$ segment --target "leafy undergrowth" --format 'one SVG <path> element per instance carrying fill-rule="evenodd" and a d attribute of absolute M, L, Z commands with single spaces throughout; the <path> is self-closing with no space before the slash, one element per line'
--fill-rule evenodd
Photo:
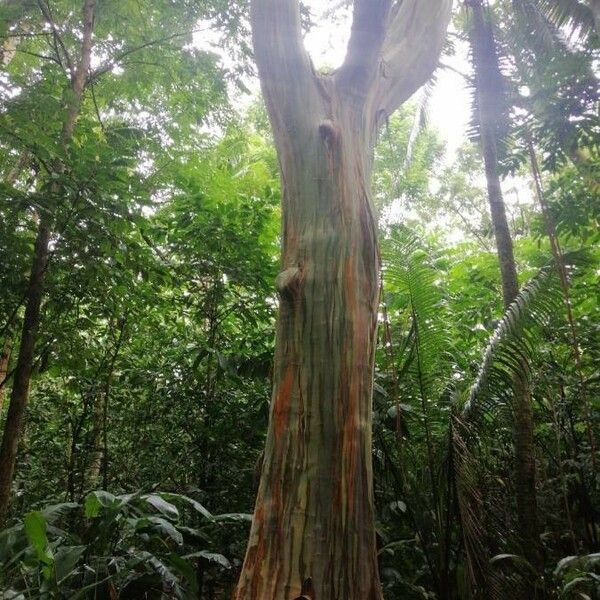
<path fill-rule="evenodd" d="M 202 584 L 207 572 L 232 569 L 228 558 L 211 550 L 218 529 L 250 519 L 250 515 L 240 514 L 212 515 L 202 504 L 184 495 L 160 492 L 145 494 L 139 493 L 115 496 L 105 491 L 95 491 L 87 495 L 83 503 L 65 503 L 48 506 L 42 510 L 27 513 L 22 521 L 0 534 L 0 596 L 6 600 L 83 598 L 174 598 L 179 599 L 198 598 Z"/>

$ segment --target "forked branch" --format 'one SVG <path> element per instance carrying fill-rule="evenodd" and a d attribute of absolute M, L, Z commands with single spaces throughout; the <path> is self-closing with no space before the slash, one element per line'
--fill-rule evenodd
<path fill-rule="evenodd" d="M 392 4 L 392 0 L 355 0 L 351 35 L 344 64 L 338 72 L 337 77 L 340 86 L 345 92 L 364 96 L 368 94 L 380 69 L 383 46 L 389 21 Z"/>
<path fill-rule="evenodd" d="M 452 0 L 404 0 L 396 2 L 391 13 L 391 20 L 383 47 L 383 73 L 377 96 L 377 108 L 391 114 L 420 87 L 427 81 L 437 64 L 443 45 L 452 10 Z"/>
<path fill-rule="evenodd" d="M 451 14 L 452 0 L 354 0 L 353 24 L 345 62 L 335 75 L 335 80 L 342 97 L 351 97 L 362 106 L 368 105 L 373 114 L 385 113 L 389 115 L 427 81 L 438 62 Z M 283 127 L 293 129 L 303 125 L 303 116 L 318 104 L 311 101 L 311 91 L 318 91 L 318 79 L 315 75 L 310 58 L 303 44 L 298 0 L 252 0 L 252 23 L 255 55 L 265 98 L 271 114 Z"/>
<path fill-rule="evenodd" d="M 306 92 L 307 86 L 315 86 L 315 79 L 311 61 L 303 44 L 299 4 L 298 0 L 251 0 L 251 15 L 255 58 L 259 71 L 264 94 L 268 104 L 273 100 L 277 103 L 278 109 L 287 112 L 285 108 L 296 108 L 302 110 L 302 100 Z"/>

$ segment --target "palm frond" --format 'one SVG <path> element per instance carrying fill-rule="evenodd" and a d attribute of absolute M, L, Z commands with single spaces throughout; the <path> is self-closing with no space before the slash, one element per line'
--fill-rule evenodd
<path fill-rule="evenodd" d="M 476 467 L 477 463 L 473 451 L 473 437 L 469 424 L 457 415 L 453 415 L 450 424 L 451 429 L 450 442 L 450 454 L 452 458 L 452 474 L 454 481 L 460 526 L 463 542 L 466 562 L 469 591 L 472 598 L 486 597 L 496 600 L 503 598 L 500 584 L 490 567 L 485 541 L 486 535 L 486 526 L 483 520 L 483 502 L 479 477 Z"/>
<path fill-rule="evenodd" d="M 572 52 L 566 41 L 565 36 L 555 22 L 550 19 L 546 13 L 541 10 L 539 3 L 535 0 L 511 0 L 515 15 L 510 32 L 513 43 L 523 47 L 531 48 L 539 56 L 544 56 L 549 52 L 554 52 L 558 50 L 562 52 Z"/>
<path fill-rule="evenodd" d="M 470 418 L 489 409 L 507 405 L 510 400 L 515 377 L 524 380 L 528 378 L 530 361 L 535 351 L 536 343 L 535 331 L 546 324 L 556 312 L 561 310 L 562 302 L 560 283 L 555 266 L 550 264 L 542 269 L 524 285 L 519 294 L 507 310 L 493 333 L 483 354 L 483 358 L 474 382 L 470 389 L 462 411 L 463 416 Z"/>
<path fill-rule="evenodd" d="M 533 0 L 550 21 L 554 23 L 557 27 L 566 28 L 570 35 L 582 38 L 589 36 L 594 30 L 595 23 L 594 18 L 594 14 L 591 8 L 583 2 L 579 0 Z"/>

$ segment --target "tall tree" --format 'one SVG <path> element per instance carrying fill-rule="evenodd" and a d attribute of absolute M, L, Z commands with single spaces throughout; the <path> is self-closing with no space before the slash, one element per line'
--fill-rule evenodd
<path fill-rule="evenodd" d="M 69 250 L 75 260 L 93 247 L 84 271 L 94 280 L 99 250 L 109 242 L 114 247 L 115 235 L 134 226 L 135 217 L 150 195 L 162 185 L 169 162 L 180 157 L 182 147 L 193 147 L 191 130 L 197 140 L 197 127 L 208 111 L 224 105 L 223 80 L 214 58 L 190 46 L 199 19 L 212 16 L 220 6 L 225 21 L 229 10 L 237 10 L 236 2 L 229 3 L 226 11 L 219 1 L 168 3 L 147 0 L 142 11 L 139 2 L 106 1 L 98 3 L 80 1 L 84 14 L 74 8 L 72 0 L 38 1 L 15 4 L 23 9 L 17 14 L 4 4 L 0 7 L 0 34 L 19 35 L 20 43 L 13 59 L 6 68 L 7 85 L 0 90 L 6 107 L 0 120 L 0 142 L 7 155 L 0 168 L 9 175 L 3 182 L 10 183 L 11 173 L 24 173 L 1 191 L 18 210 L 5 211 L 17 224 L 23 240 L 35 227 L 37 239 L 30 288 L 1 299 L 7 316 L 19 315 L 20 302 L 31 306 L 21 342 L 15 339 L 15 349 L 25 354 L 23 360 L 11 371 L 14 395 L 19 395 L 6 422 L 7 429 L 0 459 L 0 508 L 11 488 L 16 450 L 34 362 L 41 357 L 35 348 L 36 329 L 40 329 L 40 339 L 48 342 L 49 321 L 56 304 L 56 275 Z M 21 269 L 9 273 L 5 263 L 1 274 L 20 281 Z M 134 171 L 143 159 L 145 164 L 143 177 Z M 50 318 L 39 328 L 40 312 Z M 47 268 L 50 244 L 52 249 L 52 268 Z M 86 231 L 86 237 L 75 244 L 80 231 Z M 59 343 L 68 338 L 61 333 L 56 339 Z M 97 64 L 91 65 L 92 53 Z"/>
<path fill-rule="evenodd" d="M 283 238 L 282 270 L 276 282 L 280 300 L 270 421 L 260 485 L 245 562 L 234 597 L 238 600 L 308 597 L 324 600 L 335 598 L 362 600 L 381 598 L 375 540 L 371 453 L 371 408 L 375 343 L 379 293 L 379 257 L 376 222 L 370 192 L 373 150 L 379 125 L 429 77 L 438 61 L 451 11 L 452 0 L 355 0 L 350 42 L 343 66 L 331 75 L 317 74 L 303 45 L 298 0 L 254 0 L 250 6 L 256 60 L 277 148 L 281 171 Z"/>
<path fill-rule="evenodd" d="M 9 406 L 0 451 L 0 523 L 4 519 L 8 506 L 18 446 L 21 434 L 25 410 L 28 400 L 30 383 L 33 366 L 36 336 L 39 324 L 45 274 L 49 253 L 49 245 L 52 233 L 51 212 L 43 212 L 40 217 L 26 299 L 26 304 L 18 356 Z M 86 84 L 92 56 L 92 38 L 94 27 L 95 0 L 85 0 L 83 5 L 82 22 L 82 36 L 78 61 L 71 75 L 71 85 L 65 96 L 65 114 L 60 135 L 60 145 L 66 151 L 73 135 Z M 55 198 L 61 193 L 60 183 L 52 182 L 48 188 L 49 197 Z M 54 167 L 57 175 L 64 171 L 64 165 L 58 160 Z"/>
<path fill-rule="evenodd" d="M 511 234 L 508 223 L 499 172 L 499 147 L 503 131 L 503 118 L 506 105 L 504 83 L 500 69 L 498 53 L 491 24 L 484 11 L 482 0 L 468 0 L 472 13 L 470 38 L 475 77 L 475 98 L 477 127 L 484 163 L 491 217 L 500 267 L 503 301 L 507 310 L 519 293 L 519 284 Z M 521 377 L 515 376 L 513 384 L 514 398 L 514 420 L 513 429 L 515 452 L 515 482 L 519 531 L 525 556 L 535 565 L 539 565 L 539 536 L 538 532 L 535 471 L 533 408 L 527 382 Z"/>

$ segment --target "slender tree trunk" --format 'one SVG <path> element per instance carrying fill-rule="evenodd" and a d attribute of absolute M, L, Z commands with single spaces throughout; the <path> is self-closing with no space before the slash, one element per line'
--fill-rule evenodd
<path fill-rule="evenodd" d="M 498 128 L 498 96 L 505 92 L 494 84 L 501 77 L 492 29 L 485 16 L 481 0 L 470 0 L 473 14 L 471 42 L 475 69 L 480 141 L 484 160 L 489 204 L 500 268 L 504 306 L 508 308 L 518 295 L 519 286 L 512 239 L 508 223 L 498 170 L 497 132 Z M 516 375 L 513 382 L 514 402 L 513 432 L 515 453 L 515 483 L 518 525 L 524 554 L 533 565 L 540 566 L 539 533 L 537 515 L 533 409 L 528 383 Z"/>
<path fill-rule="evenodd" d="M 2 412 L 7 387 L 7 379 L 9 376 L 9 370 L 10 362 L 14 340 L 14 333 L 15 323 L 17 319 L 18 308 L 11 315 L 2 332 L 4 335 L 4 345 L 0 354 L 0 415 Z M 20 155 L 15 164 L 9 171 L 5 178 L 5 182 L 10 185 L 14 185 L 23 170 L 27 165 L 30 159 L 29 153 L 25 151 Z"/>
<path fill-rule="evenodd" d="M 5 397 L 7 380 L 9 373 L 9 369 L 13 343 L 13 331 L 12 326 L 9 326 L 5 335 L 5 339 L 4 344 L 0 352 L 0 416 L 2 412 Z"/>
<path fill-rule="evenodd" d="M 89 467 L 86 488 L 90 490 L 95 488 L 104 463 L 106 473 L 107 453 L 107 426 L 108 406 L 114 370 L 117 359 L 123 342 L 126 323 L 126 317 L 118 320 L 117 338 L 113 352 L 107 367 L 107 372 L 105 381 L 101 391 L 95 397 L 92 418 L 92 431 L 91 436 L 92 456 Z M 103 486 L 106 488 L 106 480 Z M 108 478 L 104 476 L 105 480 Z"/>
<path fill-rule="evenodd" d="M 106 401 L 103 393 L 98 393 L 95 398 L 92 416 L 91 447 L 92 449 L 90 463 L 88 469 L 87 479 L 85 485 L 85 490 L 92 490 L 96 487 L 102 466 L 103 456 L 103 436 L 104 414 L 104 408 Z"/>
<path fill-rule="evenodd" d="M 22 432 L 26 406 L 28 401 L 36 339 L 38 330 L 46 267 L 48 263 L 52 213 L 48 211 L 40 216 L 26 300 L 26 305 L 18 357 L 11 396 L 0 451 L 0 527 L 3 523 L 8 509 L 18 447 Z M 67 111 L 60 136 L 60 143 L 66 149 L 72 137 L 79 112 L 91 60 L 92 38 L 94 19 L 95 0 L 85 0 L 83 7 L 83 32 L 80 59 L 76 69 L 72 76 L 71 87 L 66 96 Z M 54 197 L 61 192 L 60 185 L 55 183 L 51 187 L 51 196 Z M 55 165 L 58 173 L 64 172 L 64 165 L 60 162 Z"/>
<path fill-rule="evenodd" d="M 25 313 L 17 363 L 14 375 L 12 391 L 0 451 L 0 526 L 3 522 L 8 506 L 13 478 L 18 445 L 21 438 L 25 410 L 29 394 L 29 388 L 33 364 L 35 345 L 35 340 L 39 323 L 41 302 L 43 293 L 43 281 L 48 255 L 48 246 L 50 238 L 50 226 L 44 218 L 39 227 L 35 245 L 33 262 L 30 276 Z"/>
<path fill-rule="evenodd" d="M 534 146 L 530 135 L 527 132 L 527 143 L 536 196 L 541 209 L 545 224 L 561 286 L 571 338 L 571 348 L 576 367 L 585 416 L 587 438 L 590 449 L 593 473 L 596 474 L 596 447 L 593 428 L 593 413 L 588 393 L 587 386 L 584 375 L 577 328 L 573 312 L 570 291 L 570 284 L 565 265 L 564 257 L 554 221 L 545 197 L 542 180 L 542 176 Z"/>

